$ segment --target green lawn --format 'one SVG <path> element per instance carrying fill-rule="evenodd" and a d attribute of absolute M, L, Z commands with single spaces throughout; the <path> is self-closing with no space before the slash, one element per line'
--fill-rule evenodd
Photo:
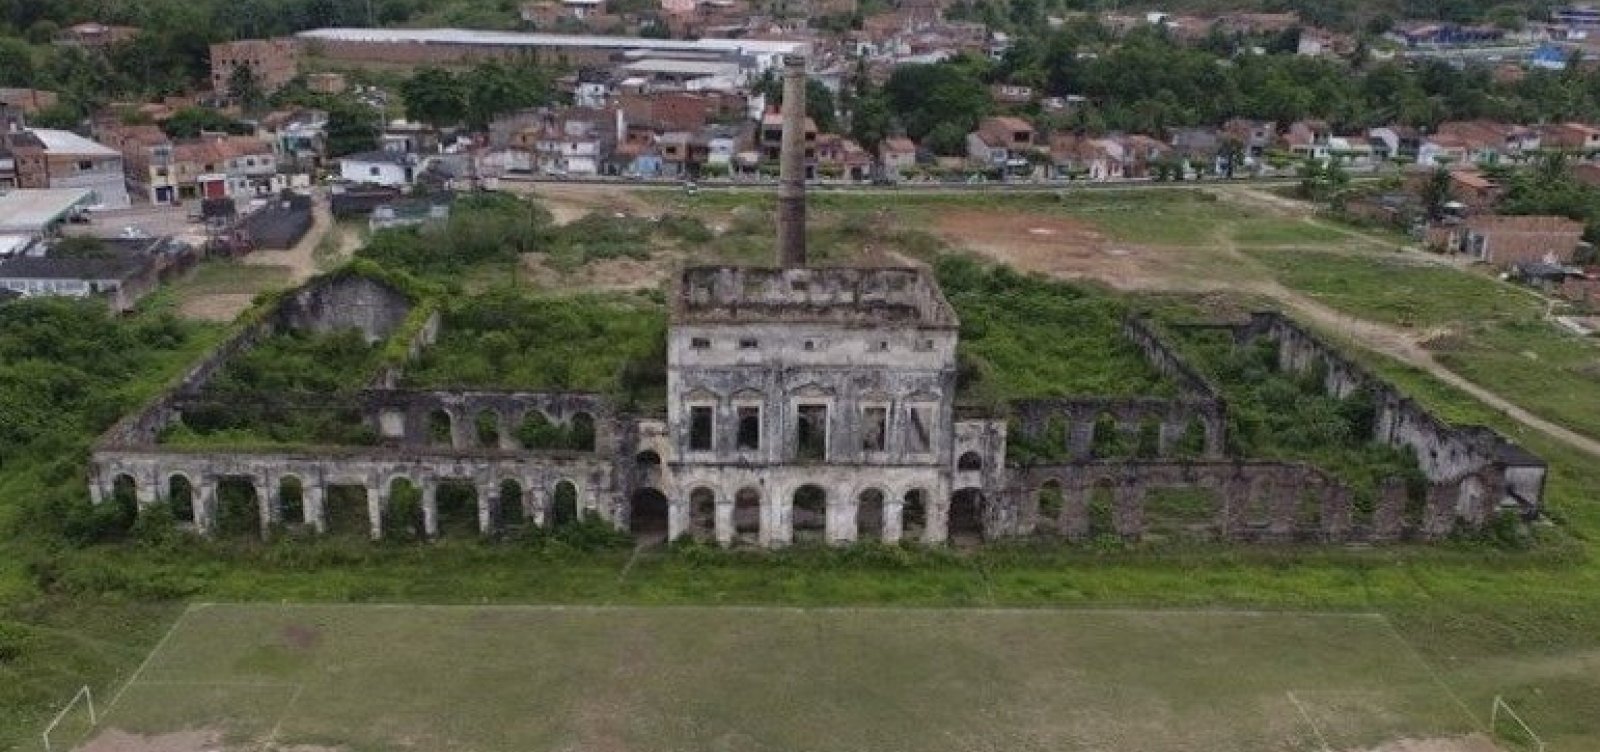
<path fill-rule="evenodd" d="M 147 734 L 210 729 L 240 748 L 267 741 L 351 749 L 608 750 L 805 749 L 938 750 L 1313 750 L 1476 731 L 1479 723 L 1434 681 L 1425 664 L 1381 616 L 1193 611 L 698 608 L 197 605 L 185 613 L 136 679 L 104 712 L 102 727 Z"/>
<path fill-rule="evenodd" d="M 1270 269 L 1274 277 L 1288 287 L 1302 291 L 1336 309 L 1363 318 L 1410 327 L 1422 327 L 1537 314 L 1543 307 L 1531 293 L 1477 274 L 1398 255 L 1344 255 L 1318 252 L 1247 250 L 1247 254 Z"/>
<path fill-rule="evenodd" d="M 1499 394 L 1512 395 L 1517 403 L 1559 424 L 1592 437 L 1600 438 L 1600 343 L 1557 328 L 1548 321 L 1526 320 L 1496 322 L 1469 329 L 1463 336 L 1450 338 L 1436 347 L 1437 359 L 1450 369 Z"/>

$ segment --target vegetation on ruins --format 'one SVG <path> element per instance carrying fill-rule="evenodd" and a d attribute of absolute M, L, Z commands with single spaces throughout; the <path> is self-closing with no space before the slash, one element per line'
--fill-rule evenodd
<path fill-rule="evenodd" d="M 986 265 L 965 256 L 942 256 L 935 265 L 938 281 L 960 319 L 961 399 L 995 403 L 1011 398 L 1092 395 L 1172 394 L 1174 387 L 1149 365 L 1135 346 L 1120 335 L 1123 318 L 1129 313 L 1126 304 L 1106 294 L 1036 275 L 1022 275 L 1004 266 Z"/>

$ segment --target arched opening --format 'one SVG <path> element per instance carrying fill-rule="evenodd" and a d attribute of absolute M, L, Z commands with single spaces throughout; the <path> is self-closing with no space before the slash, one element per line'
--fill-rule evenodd
<path fill-rule="evenodd" d="M 124 534 L 131 529 L 136 519 L 138 512 L 137 483 L 131 475 L 124 473 L 113 478 L 109 500 L 114 515 L 113 522 L 114 529 Z"/>
<path fill-rule="evenodd" d="M 963 546 L 972 546 L 981 543 L 983 538 L 982 510 L 984 503 L 982 492 L 976 488 L 965 488 L 957 491 L 951 498 L 948 520 L 949 541 L 954 545 Z"/>
<path fill-rule="evenodd" d="M 398 477 L 391 480 L 388 488 L 387 501 L 382 520 L 383 533 L 385 540 L 422 540 L 425 536 L 424 521 L 421 501 L 422 497 L 421 490 L 407 477 Z"/>
<path fill-rule="evenodd" d="M 661 467 L 662 460 L 659 454 L 653 450 L 645 450 L 638 453 L 635 458 L 637 466 L 641 469 L 657 470 Z"/>
<path fill-rule="evenodd" d="M 589 414 L 582 411 L 572 416 L 567 431 L 568 438 L 566 448 L 581 451 L 594 451 L 595 439 L 595 427 L 594 418 Z"/>
<path fill-rule="evenodd" d="M 192 483 L 186 475 L 180 474 L 172 474 L 168 480 L 166 497 L 173 519 L 180 524 L 196 524 L 196 511 L 194 505 L 194 491 Z"/>
<path fill-rule="evenodd" d="M 983 459 L 976 451 L 969 451 L 960 456 L 957 463 L 957 470 L 965 472 L 968 471 L 981 471 L 983 468 Z"/>
<path fill-rule="evenodd" d="M 1040 460 L 1064 460 L 1069 458 L 1072 453 L 1070 424 L 1064 416 L 1058 415 L 1052 415 L 1046 421 L 1043 435 L 1034 451 Z"/>
<path fill-rule="evenodd" d="M 1458 519 L 1468 521 L 1477 521 L 1482 519 L 1487 515 L 1484 506 L 1487 500 L 1487 493 L 1484 482 L 1476 475 L 1469 475 L 1459 483 L 1455 514 Z"/>
<path fill-rule="evenodd" d="M 278 517 L 282 524 L 289 525 L 296 525 L 303 524 L 305 519 L 304 494 L 303 482 L 297 476 L 284 476 L 280 481 L 277 495 Z"/>
<path fill-rule="evenodd" d="M 857 540 L 881 540 L 883 536 L 884 522 L 885 495 L 881 490 L 874 488 L 864 489 L 858 496 L 856 514 Z"/>
<path fill-rule="evenodd" d="M 259 501 L 251 479 L 240 477 L 223 477 L 218 480 L 216 495 L 216 533 L 226 537 L 258 537 L 262 535 Z"/>
<path fill-rule="evenodd" d="M 429 412 L 427 429 L 429 443 L 435 446 L 451 446 L 453 442 L 453 432 L 451 416 L 447 411 L 440 409 Z"/>
<path fill-rule="evenodd" d="M 363 485 L 329 485 L 326 490 L 324 501 L 324 515 L 327 532 L 331 535 L 369 537 L 371 533 L 367 488 Z"/>
<path fill-rule="evenodd" d="M 635 486 L 656 486 L 661 483 L 662 473 L 662 459 L 657 452 L 650 450 L 645 450 L 638 453 L 635 458 Z"/>
<path fill-rule="evenodd" d="M 1174 455 L 1180 458 L 1194 458 L 1202 456 L 1205 451 L 1206 441 L 1205 428 L 1200 419 L 1190 419 L 1185 424 L 1183 432 L 1176 442 L 1173 451 Z"/>
<path fill-rule="evenodd" d="M 1147 459 L 1161 457 L 1161 423 L 1155 416 L 1146 416 L 1139 421 L 1135 452 L 1136 457 Z"/>
<path fill-rule="evenodd" d="M 1142 506 L 1145 531 L 1151 535 L 1186 540 L 1209 540 L 1218 532 L 1217 524 L 1218 512 L 1221 507 L 1219 496 L 1213 489 L 1201 486 L 1181 486 L 1150 489 L 1144 493 Z"/>
<path fill-rule="evenodd" d="M 690 509 L 690 532 L 693 537 L 700 540 L 713 540 L 715 536 L 715 511 L 716 501 L 714 492 L 710 488 L 698 487 L 691 491 L 689 499 Z"/>
<path fill-rule="evenodd" d="M 497 529 L 503 530 L 514 529 L 524 525 L 527 519 L 521 483 L 512 479 L 504 479 L 499 486 L 498 503 L 495 522 Z"/>
<path fill-rule="evenodd" d="M 485 409 L 477 413 L 474 422 L 475 434 L 478 445 L 483 448 L 498 448 L 500 441 L 500 423 L 499 416 L 491 410 Z"/>
<path fill-rule="evenodd" d="M 826 509 L 827 499 L 826 492 L 819 485 L 807 484 L 799 487 L 793 494 L 791 518 L 794 541 L 798 543 L 808 543 L 821 542 L 826 525 Z"/>
<path fill-rule="evenodd" d="M 1102 478 L 1095 483 L 1091 489 L 1086 507 L 1088 522 L 1088 537 L 1116 536 L 1113 511 L 1115 502 L 1114 483 L 1109 479 Z"/>
<path fill-rule="evenodd" d="M 653 488 L 642 488 L 635 491 L 630 498 L 629 521 L 629 530 L 638 545 L 656 545 L 666 542 L 668 531 L 668 500 L 660 490 Z"/>
<path fill-rule="evenodd" d="M 1109 413 L 1100 413 L 1095 420 L 1091 445 L 1091 455 L 1095 458 L 1110 458 L 1123 457 L 1129 454 L 1125 438 L 1121 431 L 1114 416 Z"/>
<path fill-rule="evenodd" d="M 1048 535 L 1058 534 L 1062 528 L 1061 519 L 1065 504 L 1064 494 L 1060 483 L 1055 480 L 1049 480 L 1042 485 L 1037 495 L 1037 510 L 1034 531 L 1039 534 Z"/>
<path fill-rule="evenodd" d="M 578 519 L 578 502 L 577 489 L 574 483 L 568 480 L 562 480 L 553 488 L 550 519 L 552 527 L 559 528 L 575 523 Z"/>
<path fill-rule="evenodd" d="M 440 480 L 435 491 L 438 532 L 442 537 L 470 537 L 480 532 L 478 508 L 478 495 L 476 485 L 468 480 L 460 479 Z"/>
<path fill-rule="evenodd" d="M 516 430 L 516 438 L 523 448 L 529 450 L 558 449 L 563 448 L 564 438 L 561 428 L 552 423 L 540 410 L 529 410 L 523 417 Z"/>
<path fill-rule="evenodd" d="M 743 487 L 736 493 L 734 501 L 733 520 L 736 542 L 755 544 L 759 539 L 761 520 L 761 494 L 755 487 Z"/>
<path fill-rule="evenodd" d="M 911 489 L 906 492 L 902 501 L 902 540 L 913 541 L 919 541 L 923 539 L 926 530 L 927 508 L 927 494 L 921 489 Z"/>

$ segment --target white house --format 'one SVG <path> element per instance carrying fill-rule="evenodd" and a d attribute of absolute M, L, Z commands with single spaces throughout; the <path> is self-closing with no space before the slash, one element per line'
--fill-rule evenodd
<path fill-rule="evenodd" d="M 347 156 L 340 159 L 340 175 L 343 180 L 356 183 L 368 183 L 396 187 L 410 187 L 419 171 L 416 158 L 412 155 L 389 151 L 371 151 Z"/>

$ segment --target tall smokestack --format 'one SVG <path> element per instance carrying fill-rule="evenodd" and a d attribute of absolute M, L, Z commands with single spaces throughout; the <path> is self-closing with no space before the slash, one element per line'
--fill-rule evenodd
<path fill-rule="evenodd" d="M 801 267 L 806 264 L 805 135 L 806 89 L 807 85 L 806 58 L 801 55 L 787 55 L 785 60 L 782 113 L 782 135 L 780 159 L 780 181 L 778 203 L 778 262 L 781 267 Z"/>

